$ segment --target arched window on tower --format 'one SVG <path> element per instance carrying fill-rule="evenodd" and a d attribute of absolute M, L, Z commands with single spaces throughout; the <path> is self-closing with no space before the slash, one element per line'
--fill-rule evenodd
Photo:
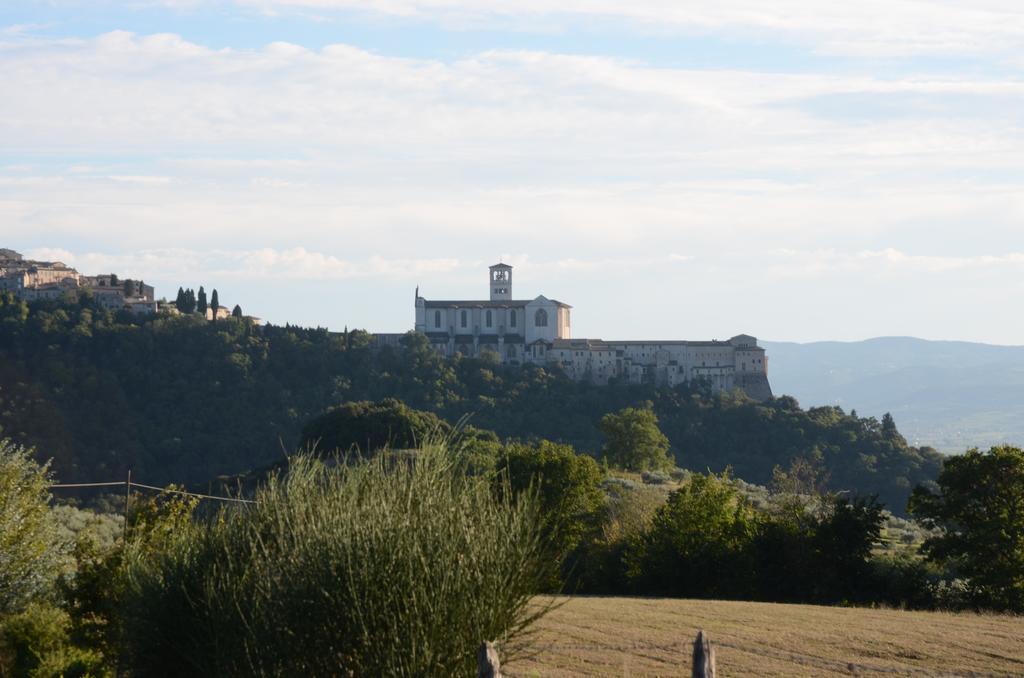
<path fill-rule="evenodd" d="M 517 316 L 516 312 L 513 308 L 510 312 L 510 327 L 517 327 Z"/>
<path fill-rule="evenodd" d="M 461 327 L 466 329 L 467 325 L 467 311 L 462 309 L 461 314 Z"/>
<path fill-rule="evenodd" d="M 487 309 L 486 314 L 486 325 L 488 328 L 492 327 L 492 311 Z"/>
<path fill-rule="evenodd" d="M 441 326 L 441 314 L 439 310 L 436 310 L 435 313 L 434 317 L 435 323 L 435 328 L 440 328 Z"/>
<path fill-rule="evenodd" d="M 546 327 L 548 323 L 548 315 L 546 309 L 538 309 L 535 315 L 535 327 Z"/>

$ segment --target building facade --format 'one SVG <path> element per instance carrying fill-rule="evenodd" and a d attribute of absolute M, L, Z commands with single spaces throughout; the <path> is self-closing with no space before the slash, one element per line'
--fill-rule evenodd
<path fill-rule="evenodd" d="M 20 254 L 10 249 L 0 248 L 0 292 L 9 291 L 25 301 L 56 300 L 73 296 L 81 287 L 90 289 L 97 304 L 106 309 L 115 311 L 126 310 L 138 315 L 145 315 L 157 312 L 157 303 L 154 299 L 155 289 L 141 281 L 122 280 L 113 274 L 85 276 L 62 262 L 48 262 L 27 260 Z"/>
<path fill-rule="evenodd" d="M 479 356 L 485 351 L 497 353 L 503 362 L 514 364 L 526 362 L 544 362 L 553 342 L 571 337 L 571 307 L 559 301 L 540 296 L 530 300 L 515 300 L 512 294 L 512 266 L 500 263 L 489 268 L 489 299 L 473 301 L 428 300 L 420 296 L 417 288 L 415 303 L 415 329 L 427 336 L 438 350 L 448 356 L 460 353 L 464 355 Z"/>
<path fill-rule="evenodd" d="M 724 341 L 649 340 L 608 341 L 599 339 L 573 339 L 571 332 L 571 305 L 542 296 L 529 300 L 516 300 L 512 293 L 512 267 L 501 262 L 489 268 L 489 300 L 428 300 L 421 296 L 417 287 L 415 298 L 415 330 L 427 336 L 436 349 L 449 357 L 459 353 L 477 358 L 490 351 L 506 364 L 534 364 L 557 365 L 571 378 L 603 385 L 615 380 L 673 386 L 701 379 L 717 392 L 740 388 L 753 398 L 766 399 L 772 395 L 767 375 L 767 355 L 754 336 L 741 334 Z"/>

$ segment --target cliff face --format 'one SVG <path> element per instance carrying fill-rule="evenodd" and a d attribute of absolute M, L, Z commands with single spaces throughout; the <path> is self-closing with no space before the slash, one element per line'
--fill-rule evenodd
<path fill-rule="evenodd" d="M 760 401 L 764 401 L 774 397 L 766 374 L 746 374 L 736 375 L 735 380 L 735 385 L 740 388 L 751 398 Z"/>

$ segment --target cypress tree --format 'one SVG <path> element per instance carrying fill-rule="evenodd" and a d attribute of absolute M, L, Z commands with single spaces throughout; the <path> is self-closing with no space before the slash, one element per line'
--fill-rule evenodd
<path fill-rule="evenodd" d="M 175 302 L 175 306 L 178 311 L 182 313 L 186 313 L 187 299 L 184 289 L 181 287 L 179 287 L 176 298 Z"/>
<path fill-rule="evenodd" d="M 212 309 L 212 318 L 216 320 L 219 307 L 218 291 L 213 288 L 210 305 Z"/>
<path fill-rule="evenodd" d="M 203 286 L 200 286 L 199 291 L 197 297 L 197 305 L 196 310 L 201 314 L 205 316 L 207 309 L 208 309 L 207 296 Z"/>
<path fill-rule="evenodd" d="M 232 316 L 236 318 L 243 318 L 242 310 L 239 305 L 236 304 L 232 311 Z"/>
<path fill-rule="evenodd" d="M 185 312 L 190 314 L 195 312 L 197 303 L 194 291 L 190 287 L 186 292 L 186 307 Z"/>

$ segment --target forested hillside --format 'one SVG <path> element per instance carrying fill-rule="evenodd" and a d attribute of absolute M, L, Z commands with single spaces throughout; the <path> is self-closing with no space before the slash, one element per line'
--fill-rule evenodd
<path fill-rule="evenodd" d="M 142 482 L 203 484 L 220 474 L 234 474 L 272 462 L 296 447 L 303 424 L 330 406 L 344 402 L 392 397 L 455 422 L 467 416 L 475 427 L 494 430 L 501 438 L 544 439 L 568 443 L 581 451 L 598 454 L 604 442 L 598 426 L 603 414 L 651 402 L 679 466 L 704 471 L 732 467 L 735 475 L 756 484 L 769 481 L 773 469 L 801 458 L 820 468 L 832 488 L 879 494 L 882 501 L 900 513 L 913 486 L 936 478 L 942 459 L 933 450 L 908 447 L 890 419 L 856 418 L 833 406 L 804 410 L 790 397 L 757 404 L 736 393 L 717 397 L 695 390 L 619 385 L 603 387 L 574 383 L 555 371 L 535 367 L 507 368 L 482 360 L 440 358 L 421 337 L 409 335 L 402 349 L 370 349 L 369 335 L 360 331 L 333 334 L 321 329 L 255 326 L 234 318 L 211 323 L 197 316 L 138 318 L 98 310 L 85 298 L 75 305 L 27 304 L 0 294 L 0 435 L 37 448 L 40 457 L 53 458 L 56 475 L 63 481 L 97 481 L 122 478 L 129 468 Z"/>

